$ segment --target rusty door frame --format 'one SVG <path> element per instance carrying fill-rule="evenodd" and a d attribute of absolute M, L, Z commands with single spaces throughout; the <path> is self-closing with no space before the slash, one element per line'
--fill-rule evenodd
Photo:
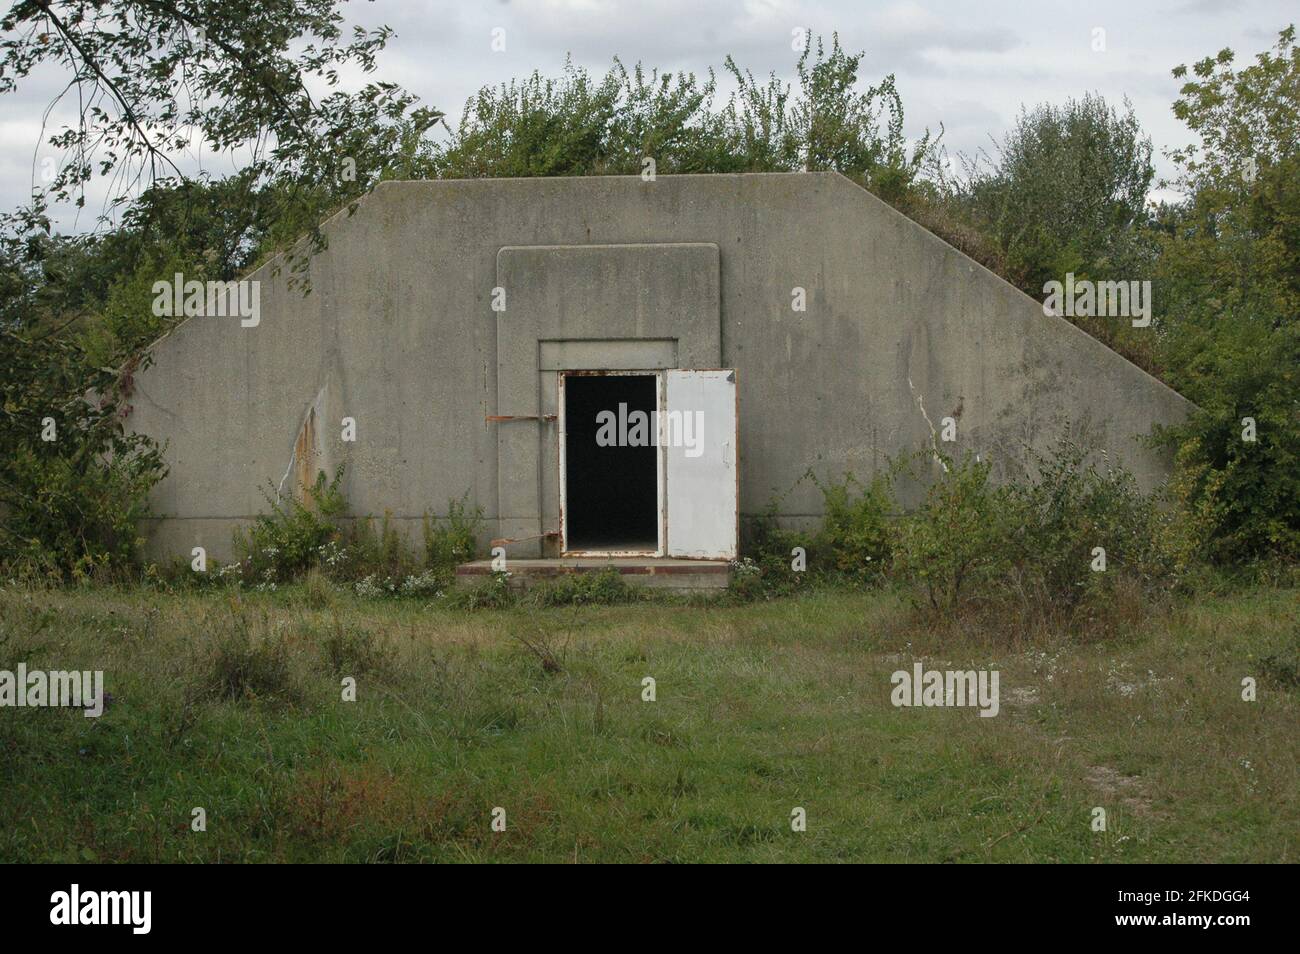
<path fill-rule="evenodd" d="M 602 370 L 590 369 L 586 370 L 563 370 L 556 372 L 558 384 L 557 419 L 557 451 L 561 557 L 662 557 L 666 554 L 667 531 L 667 506 L 665 486 L 665 459 L 662 434 L 656 432 L 657 524 L 658 537 L 655 549 L 623 550 L 578 550 L 569 548 L 567 517 L 567 477 L 565 451 L 566 437 L 565 419 L 566 411 L 565 379 L 569 376 L 655 376 L 656 382 L 656 422 L 662 428 L 663 418 L 662 412 L 665 395 L 664 369 L 636 369 Z"/>

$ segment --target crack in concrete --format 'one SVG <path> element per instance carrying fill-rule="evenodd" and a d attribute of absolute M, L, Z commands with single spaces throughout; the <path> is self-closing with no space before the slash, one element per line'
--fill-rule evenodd
<path fill-rule="evenodd" d="M 929 429 L 931 437 L 932 450 L 935 460 L 939 462 L 945 473 L 950 471 L 938 448 L 937 431 L 924 407 L 922 396 L 917 392 L 909 375 L 907 380 L 909 387 L 916 401 L 920 411 Z"/>

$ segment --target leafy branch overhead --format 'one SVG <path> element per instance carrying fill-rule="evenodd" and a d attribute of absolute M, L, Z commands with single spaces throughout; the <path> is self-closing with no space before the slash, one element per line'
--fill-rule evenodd
<path fill-rule="evenodd" d="M 76 120 L 48 137 L 62 158 L 37 207 L 52 199 L 84 205 L 87 182 L 97 176 L 108 177 L 110 197 L 106 213 L 132 200 L 151 185 L 181 183 L 189 178 L 184 157 L 237 155 L 248 187 L 277 186 L 290 229 L 308 232 L 320 241 L 314 216 L 361 194 L 381 176 L 396 145 L 411 124 L 426 130 L 440 114 L 415 107 L 416 98 L 393 83 L 372 80 L 353 93 L 342 88 L 345 75 L 370 74 L 392 30 L 354 28 L 346 34 L 336 0 L 118 0 L 91 4 L 77 0 L 19 0 L 0 21 L 0 93 L 11 92 L 43 66 L 54 66 L 66 80 L 45 114 L 72 103 Z M 355 178 L 344 176 L 341 164 L 346 158 Z"/>

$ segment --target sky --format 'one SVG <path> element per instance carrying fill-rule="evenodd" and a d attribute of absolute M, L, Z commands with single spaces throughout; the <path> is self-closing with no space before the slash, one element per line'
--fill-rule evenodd
<path fill-rule="evenodd" d="M 1002 137 L 1022 107 L 1095 93 L 1118 105 L 1127 96 L 1154 145 L 1157 179 L 1174 175 L 1164 151 L 1187 144 L 1191 136 L 1170 110 L 1180 84 L 1169 71 L 1230 46 L 1242 64 L 1274 43 L 1279 30 L 1300 18 L 1293 0 L 1097 0 L 1093 2 L 982 0 L 639 0 L 353 0 L 343 6 L 348 23 L 391 26 L 397 33 L 380 56 L 377 77 L 401 84 L 455 121 L 474 91 L 532 73 L 558 75 L 568 54 L 579 65 L 603 74 L 616 54 L 625 63 L 705 75 L 710 67 L 720 72 L 727 54 L 758 76 L 794 77 L 793 31 L 804 28 L 827 37 L 837 32 L 845 49 L 865 52 L 861 73 L 864 87 L 893 72 L 904 105 L 908 137 L 941 128 L 948 153 L 971 153 Z M 51 149 L 41 142 L 41 124 L 60 77 L 46 70 L 0 100 L 0 209 L 13 210 L 30 192 Z M 55 220 L 63 232 L 91 229 L 107 189 L 97 182 L 87 191 L 87 212 L 60 211 Z M 190 156 L 189 167 L 228 172 L 235 158 Z M 68 114 L 56 108 L 47 122 L 47 137 Z M 1152 197 L 1169 198 L 1174 193 L 1156 188 Z M 720 76 L 720 105 L 728 91 Z"/>

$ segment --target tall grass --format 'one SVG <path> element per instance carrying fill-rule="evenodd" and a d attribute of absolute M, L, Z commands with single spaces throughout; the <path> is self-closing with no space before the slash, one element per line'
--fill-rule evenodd
<path fill-rule="evenodd" d="M 1132 629 L 1086 644 L 1058 635 L 1020 648 L 980 630 L 942 632 L 916 621 L 908 595 L 890 588 L 833 588 L 751 604 L 692 606 L 644 601 L 617 606 L 519 606 L 470 614 L 402 600 L 374 601 L 339 593 L 331 607 L 311 609 L 293 587 L 230 599 L 220 592 L 148 593 L 126 590 L 0 588 L 0 667 L 102 668 L 113 700 L 100 720 L 52 709 L 0 709 L 0 859 L 7 861 L 842 861 L 1285 861 L 1300 849 L 1298 693 L 1292 681 L 1298 623 L 1294 589 L 1227 590 L 1139 620 Z M 964 710 L 898 710 L 889 705 L 890 673 L 919 661 L 928 666 L 1000 669 L 1003 711 L 991 720 Z M 1095 834 L 1088 825 L 1095 806 L 1108 808 L 1109 829 Z M 1258 702 L 1241 701 L 1244 676 L 1259 680 Z M 790 811 L 806 808 L 808 831 L 791 831 Z M 207 809 L 208 831 L 189 828 L 196 805 Z M 489 827 L 494 807 L 507 810 L 506 832 Z M 343 677 L 356 680 L 356 702 L 342 701 Z M 644 701 L 644 678 L 655 678 L 656 700 Z"/>

